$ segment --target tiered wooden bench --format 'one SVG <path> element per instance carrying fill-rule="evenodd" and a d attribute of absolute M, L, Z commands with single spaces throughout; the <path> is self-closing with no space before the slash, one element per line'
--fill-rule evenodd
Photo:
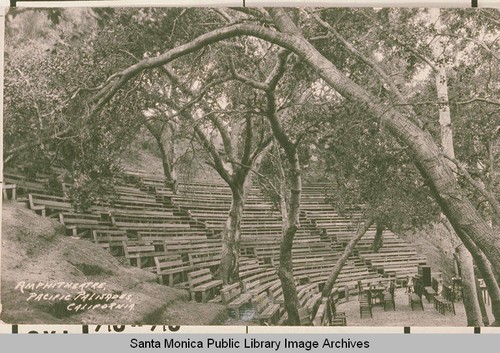
<path fill-rule="evenodd" d="M 8 171 L 4 171 L 4 183 L 7 184 L 16 185 L 16 191 L 21 191 L 25 193 L 29 193 L 32 192 L 44 194 L 49 194 L 49 186 L 46 180 L 43 179 L 39 180 L 30 180 L 25 176 L 19 173 L 10 172 Z"/>
<path fill-rule="evenodd" d="M 262 293 L 268 293 L 268 289 L 275 284 L 278 278 L 275 271 L 269 269 L 269 267 L 263 267 L 260 272 L 241 280 L 243 286 L 246 291 L 251 293 L 256 296 Z"/>
<path fill-rule="evenodd" d="M 266 324 L 275 324 L 279 321 L 280 315 L 280 305 L 274 303 L 267 297 L 265 293 L 262 293 L 254 297 L 254 301 L 256 309 L 258 313 L 258 318 L 261 325 Z"/>
<path fill-rule="evenodd" d="M 125 230 L 113 230 L 109 229 L 107 230 L 93 230 L 93 236 L 94 242 L 113 252 L 116 248 L 118 252 L 116 255 L 124 255 L 123 242 L 128 240 Z"/>
<path fill-rule="evenodd" d="M 59 212 L 59 218 L 60 222 L 66 226 L 66 229 L 70 230 L 73 236 L 81 235 L 82 232 L 91 232 L 94 230 L 109 230 L 113 227 L 109 222 L 101 221 L 101 217 L 98 215 L 87 213 L 65 212 Z"/>
<path fill-rule="evenodd" d="M 193 268 L 208 268 L 214 271 L 214 273 L 220 264 L 221 260 L 221 252 L 219 251 L 215 252 L 211 251 L 207 247 L 207 251 L 199 252 L 192 252 L 188 254 L 190 263 Z"/>
<path fill-rule="evenodd" d="M 171 255 L 155 256 L 154 259 L 156 267 L 156 273 L 161 284 L 165 284 L 171 286 L 175 284 L 180 283 L 187 281 L 187 273 L 193 270 L 193 266 L 189 264 L 184 263 L 182 259 L 180 253 L 175 255 Z"/>
<path fill-rule="evenodd" d="M 28 194 L 29 204 L 31 209 L 45 217 L 55 214 L 56 216 L 60 212 L 66 211 L 69 212 L 73 211 L 73 207 L 69 199 L 61 196 L 48 195 L 44 194 Z"/>
<path fill-rule="evenodd" d="M 214 279 L 208 268 L 200 270 L 188 273 L 188 277 L 189 287 L 193 298 L 198 301 L 205 303 L 210 299 L 213 299 L 217 295 L 218 295 L 222 286 L 223 281 Z"/>
<path fill-rule="evenodd" d="M 158 252 L 153 244 L 144 243 L 140 241 L 132 241 L 128 240 L 128 241 L 123 242 L 123 245 L 125 256 L 130 262 L 132 266 L 136 266 L 140 268 L 155 268 L 154 257 L 163 255 L 163 252 Z"/>
<path fill-rule="evenodd" d="M 249 293 L 242 293 L 242 289 L 239 283 L 234 283 L 234 284 L 223 286 L 221 290 L 221 295 L 222 303 L 232 310 L 234 310 L 236 319 L 240 318 L 239 317 L 239 309 L 244 305 L 251 302 L 253 296 Z"/>
<path fill-rule="evenodd" d="M 114 226 L 126 229 L 142 230 L 144 231 L 157 229 L 166 229 L 173 228 L 177 229 L 181 228 L 188 229 L 190 226 L 187 219 L 183 219 L 180 217 L 175 216 L 170 212 L 163 212 L 164 216 L 155 216 L 147 215 L 146 210 L 143 214 L 123 214 L 123 212 L 113 212 L 111 219 Z"/>

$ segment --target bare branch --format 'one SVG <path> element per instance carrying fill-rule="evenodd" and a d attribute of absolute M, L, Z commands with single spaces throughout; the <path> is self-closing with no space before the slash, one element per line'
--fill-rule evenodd
<path fill-rule="evenodd" d="M 231 58 L 230 63 L 230 68 L 232 75 L 234 79 L 249 85 L 250 86 L 257 89 L 266 91 L 265 90 L 269 87 L 266 84 L 252 79 L 238 73 L 237 72 L 235 68 L 233 60 Z"/>
<path fill-rule="evenodd" d="M 266 84 L 268 85 L 268 90 L 273 90 L 276 88 L 277 84 L 284 74 L 287 60 L 290 53 L 287 49 L 280 49 L 278 53 L 278 60 L 275 66 L 272 71 L 269 75 L 266 80 Z"/>
<path fill-rule="evenodd" d="M 451 33 L 447 32 L 449 33 L 443 33 L 439 35 L 452 37 L 454 38 L 463 39 L 471 42 L 477 45 L 485 51 L 492 55 L 496 60 L 500 60 L 500 58 L 499 54 L 494 51 L 490 48 L 483 42 L 463 35 L 459 35 Z"/>
<path fill-rule="evenodd" d="M 250 159 L 252 143 L 253 139 L 253 130 L 252 119 L 248 113 L 245 117 L 246 123 L 245 137 L 244 148 L 242 159 L 242 163 L 244 164 L 248 164 Z"/>
<path fill-rule="evenodd" d="M 252 172 L 259 177 L 265 180 L 272 189 L 275 194 L 280 197 L 280 195 L 278 191 L 270 179 L 266 176 L 255 170 L 255 169 L 248 165 L 243 164 L 233 160 L 234 161 L 230 161 L 230 163 L 233 163 L 239 166 Z"/>
<path fill-rule="evenodd" d="M 127 54 L 133 58 L 137 61 L 138 61 L 142 60 L 138 58 L 134 55 L 128 51 L 124 49 L 120 49 L 118 50 Z"/>
<path fill-rule="evenodd" d="M 215 114 L 211 114 L 210 119 L 219 132 L 221 136 L 224 148 L 228 158 L 233 159 L 234 158 L 234 154 L 231 140 L 229 136 L 229 133 L 223 121 Z"/>
<path fill-rule="evenodd" d="M 484 98 L 472 98 L 472 99 L 464 101 L 445 101 L 441 102 L 431 101 L 426 101 L 410 103 L 397 103 L 393 105 L 396 106 L 408 106 L 429 105 L 465 105 L 477 102 L 483 102 L 489 104 L 496 105 L 500 105 L 500 102 L 491 100 Z"/>

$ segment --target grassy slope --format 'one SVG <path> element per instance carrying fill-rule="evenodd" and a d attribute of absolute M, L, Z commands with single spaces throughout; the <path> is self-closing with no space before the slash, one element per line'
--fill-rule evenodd
<path fill-rule="evenodd" d="M 147 271 L 129 266 L 121 259 L 113 257 L 105 250 L 87 240 L 80 240 L 64 236 L 62 226 L 55 220 L 43 218 L 13 202 L 7 202 L 3 204 L 2 227 L 2 249 L 1 297 L 3 309 L 1 320 L 8 323 L 47 323 L 128 324 L 167 324 L 174 325 L 219 323 L 225 319 L 225 307 L 214 304 L 199 304 L 188 301 L 188 295 L 186 291 L 157 284 L 155 276 Z M 68 316 L 65 310 L 67 303 L 48 301 L 32 302 L 27 300 L 29 294 L 13 290 L 19 281 L 34 282 L 106 282 L 106 292 L 130 294 L 135 305 L 135 310 L 98 309 L 86 311 Z M 53 294 L 58 293 L 75 294 L 77 290 L 51 289 L 42 292 Z"/>

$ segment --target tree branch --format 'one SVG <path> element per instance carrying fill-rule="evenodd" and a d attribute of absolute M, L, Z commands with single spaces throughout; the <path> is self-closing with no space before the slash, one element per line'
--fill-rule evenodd
<path fill-rule="evenodd" d="M 248 113 L 245 117 L 246 121 L 246 130 L 244 146 L 244 150 L 242 158 L 242 163 L 244 164 L 248 164 L 250 160 L 251 150 L 253 138 L 253 127 L 252 120 L 249 114 Z"/>
<path fill-rule="evenodd" d="M 356 49 L 353 44 L 349 42 L 328 23 L 320 18 L 320 16 L 315 13 L 309 13 L 313 18 L 324 27 L 338 40 L 350 51 L 357 56 L 366 64 L 370 67 L 381 77 L 383 82 L 390 87 L 391 91 L 395 94 L 400 101 L 404 101 L 404 97 L 393 81 L 385 72 L 374 60 L 369 58 Z"/>
<path fill-rule="evenodd" d="M 213 114 L 211 114 L 209 119 L 210 119 L 219 132 L 221 136 L 224 148 L 226 154 L 228 159 L 232 159 L 234 158 L 234 154 L 230 137 L 226 127 L 223 122 L 217 115 Z"/>
<path fill-rule="evenodd" d="M 497 218 L 500 222 L 500 204 L 494 195 L 494 194 L 487 190 L 485 186 L 481 183 L 474 179 L 466 169 L 464 165 L 454 158 L 445 155 L 444 157 L 454 163 L 458 168 L 461 173 L 465 178 L 480 194 L 484 196 L 489 203 Z"/>
<path fill-rule="evenodd" d="M 442 33 L 439 35 L 452 37 L 454 38 L 463 39 L 471 42 L 477 45 L 484 50 L 493 56 L 496 60 L 500 60 L 500 58 L 499 54 L 494 51 L 490 48 L 484 43 L 476 39 L 461 35 L 459 35 L 451 33 Z"/>
<path fill-rule="evenodd" d="M 266 176 L 257 171 L 253 168 L 251 166 L 240 163 L 236 161 L 230 161 L 230 162 L 240 166 L 241 167 L 248 170 L 252 172 L 259 177 L 265 180 L 272 189 L 275 194 L 280 197 L 280 195 L 278 191 L 270 179 Z"/>
<path fill-rule="evenodd" d="M 483 102 L 489 104 L 496 105 L 500 105 L 500 102 L 491 100 L 484 98 L 474 98 L 464 101 L 444 101 L 440 102 L 434 101 L 426 101 L 410 103 L 396 103 L 392 105 L 397 106 L 409 106 L 430 105 L 465 105 L 477 102 Z"/>

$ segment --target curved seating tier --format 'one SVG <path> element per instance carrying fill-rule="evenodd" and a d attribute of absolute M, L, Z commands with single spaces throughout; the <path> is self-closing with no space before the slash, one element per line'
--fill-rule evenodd
<path fill-rule="evenodd" d="M 129 171 L 105 202 L 94 205 L 85 211 L 75 211 L 69 198 L 61 191 L 49 190 L 47 179 L 29 180 L 16 173 L 5 174 L 10 183 L 18 185 L 30 207 L 41 215 L 58 217 L 71 235 L 89 238 L 118 256 L 125 256 L 131 264 L 155 272 L 160 283 L 188 288 L 192 291 L 192 298 L 204 301 L 222 301 L 239 316 L 240 308 L 251 304 L 255 309 L 257 318 L 261 323 L 278 324 L 285 319 L 283 293 L 277 273 L 282 232 L 281 214 L 257 187 L 253 187 L 248 196 L 241 221 L 241 255 L 239 263 L 239 282 L 226 286 L 214 278 L 221 260 L 222 241 L 221 236 L 231 205 L 231 190 L 223 184 L 204 181 L 178 182 L 178 190 L 175 194 L 160 176 Z M 292 251 L 294 275 L 302 308 L 300 314 L 304 324 L 323 322 L 330 314 L 332 302 L 321 299 L 321 289 L 355 231 L 362 214 L 355 208 L 343 216 L 325 201 L 327 184 L 313 184 L 303 188 L 301 203 L 300 226 L 296 233 Z M 425 257 L 418 255 L 415 249 L 389 231 L 384 232 L 383 245 L 376 253 L 371 250 L 375 229 L 370 229 L 357 246 L 340 273 L 331 294 L 346 297 L 361 286 L 384 283 L 393 279 L 401 280 L 416 273 L 418 265 L 427 263 Z M 321 317 L 315 319 L 316 311 Z"/>

